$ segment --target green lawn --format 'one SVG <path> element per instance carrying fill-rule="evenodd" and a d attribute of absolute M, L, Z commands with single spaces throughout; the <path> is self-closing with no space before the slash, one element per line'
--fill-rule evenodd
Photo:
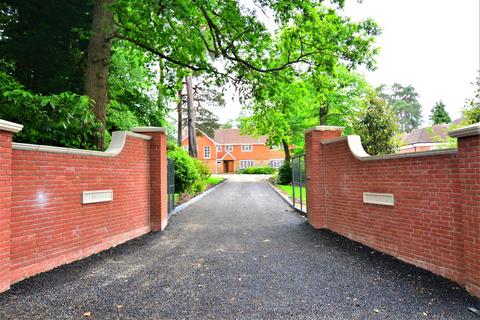
<path fill-rule="evenodd" d="M 279 185 L 277 184 L 276 186 L 283 191 L 292 199 L 293 197 L 293 189 L 291 185 Z M 306 188 L 304 187 L 301 188 L 303 204 L 304 203 L 306 203 Z M 300 188 L 299 186 L 295 186 L 295 196 L 298 200 L 300 197 Z"/>
<path fill-rule="evenodd" d="M 209 177 L 207 181 L 207 184 L 210 185 L 216 185 L 220 183 L 224 180 L 223 178 L 215 177 Z"/>

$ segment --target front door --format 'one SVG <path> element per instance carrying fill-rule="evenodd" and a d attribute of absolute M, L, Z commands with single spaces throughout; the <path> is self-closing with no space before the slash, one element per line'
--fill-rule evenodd
<path fill-rule="evenodd" d="M 234 161 L 230 160 L 225 160 L 224 162 L 223 160 L 224 172 L 225 173 L 233 173 L 234 171 Z"/>

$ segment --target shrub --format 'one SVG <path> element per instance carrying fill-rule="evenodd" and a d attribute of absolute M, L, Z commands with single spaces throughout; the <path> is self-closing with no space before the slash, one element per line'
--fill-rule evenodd
<path fill-rule="evenodd" d="M 196 167 L 194 159 L 190 157 L 186 151 L 179 147 L 173 144 L 169 144 L 167 150 L 167 156 L 174 161 L 175 175 L 175 192 L 180 193 L 193 191 L 193 185 L 199 178 L 199 174 Z"/>
<path fill-rule="evenodd" d="M 275 173 L 276 170 L 274 168 L 268 167 L 250 167 L 248 168 L 239 170 L 237 173 L 244 174 L 271 174 Z"/>
<path fill-rule="evenodd" d="M 169 142 L 167 145 L 167 156 L 174 161 L 175 175 L 175 192 L 180 193 L 188 193 L 192 194 L 203 191 L 207 185 L 207 181 L 211 174 L 206 164 L 197 159 L 190 157 L 188 153 L 183 148 L 179 147 L 174 143 Z"/>
<path fill-rule="evenodd" d="M 366 152 L 372 155 L 376 155 L 389 154 L 394 152 L 396 147 L 395 139 L 394 138 L 398 130 L 398 118 L 389 106 L 386 101 L 377 97 L 370 97 L 365 100 L 366 107 L 358 113 L 357 117 L 353 122 L 353 131 L 361 137 L 363 147 L 365 148 Z"/>
<path fill-rule="evenodd" d="M 194 158 L 193 157 L 195 167 L 198 174 L 198 177 L 195 181 L 192 187 L 192 191 L 195 193 L 203 191 L 206 188 L 208 179 L 211 175 L 207 165 L 199 160 Z"/>
<path fill-rule="evenodd" d="M 284 163 L 279 169 L 277 180 L 277 184 L 282 184 L 284 185 L 291 184 L 292 180 L 292 169 L 290 161 L 285 161 Z"/>

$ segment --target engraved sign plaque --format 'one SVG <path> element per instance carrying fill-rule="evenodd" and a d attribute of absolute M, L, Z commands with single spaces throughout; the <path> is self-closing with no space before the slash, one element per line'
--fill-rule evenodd
<path fill-rule="evenodd" d="M 96 191 L 83 191 L 82 205 L 83 204 L 89 204 L 93 203 L 106 202 L 113 201 L 113 190 L 98 190 Z"/>
<path fill-rule="evenodd" d="M 364 192 L 363 195 L 363 202 L 366 203 L 373 204 L 390 206 L 394 206 L 395 205 L 394 196 L 393 194 L 379 193 Z"/>

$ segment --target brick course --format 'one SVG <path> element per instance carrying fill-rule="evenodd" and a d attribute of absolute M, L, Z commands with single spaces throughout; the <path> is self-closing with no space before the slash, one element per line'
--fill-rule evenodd
<path fill-rule="evenodd" d="M 316 228 L 326 228 L 344 236 L 455 281 L 464 286 L 473 294 L 480 295 L 480 151 L 480 135 L 459 138 L 459 152 L 445 152 L 424 154 L 420 153 L 410 157 L 386 157 L 366 160 L 355 157 L 350 148 L 348 139 L 344 138 L 331 139 L 340 136 L 341 129 L 327 129 L 317 128 L 306 133 L 306 152 L 308 215 L 309 223 Z M 395 206 L 388 206 L 363 203 L 363 192 L 386 193 L 394 194 Z"/>
<path fill-rule="evenodd" d="M 36 274 L 85 257 L 119 244 L 153 230 L 162 230 L 167 222 L 166 185 L 166 137 L 164 132 L 143 130 L 144 135 L 126 134 L 123 147 L 119 154 L 108 157 L 71 152 L 63 152 L 59 149 L 53 149 L 49 152 L 12 147 L 11 139 L 12 133 L 0 130 L 0 225 L 0 292 L 8 289 L 10 284 Z M 100 203 L 82 204 L 82 191 L 111 190 L 113 190 L 113 201 Z"/>

